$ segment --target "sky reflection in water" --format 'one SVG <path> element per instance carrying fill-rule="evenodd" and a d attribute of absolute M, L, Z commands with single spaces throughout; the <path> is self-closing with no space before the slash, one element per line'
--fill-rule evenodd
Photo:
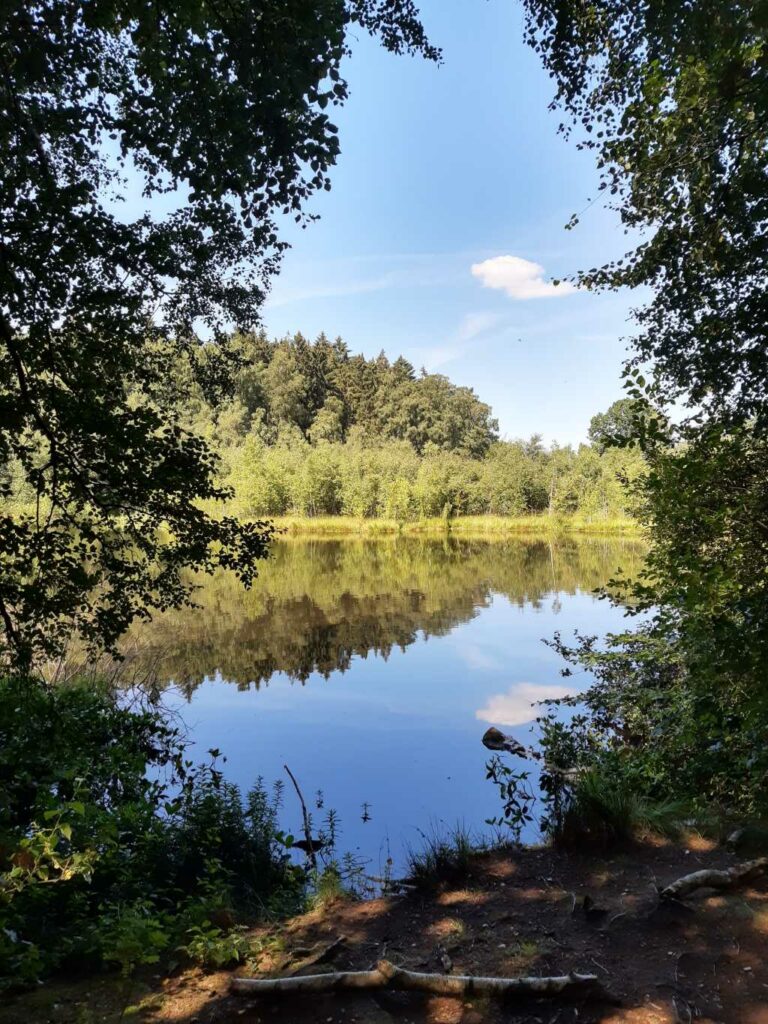
<path fill-rule="evenodd" d="M 245 789 L 258 774 L 272 783 L 287 761 L 309 799 L 319 788 L 341 819 L 341 847 L 361 852 L 377 871 L 390 852 L 399 861 L 404 847 L 419 843 L 418 830 L 461 820 L 480 831 L 498 808 L 494 787 L 483 778 L 487 752 L 479 740 L 490 723 L 530 742 L 534 700 L 584 688 L 586 676 L 561 677 L 559 658 L 541 641 L 557 632 L 599 634 L 623 628 L 624 612 L 592 594 L 621 567 L 631 574 L 642 565 L 643 545 L 635 540 L 572 539 L 555 541 L 445 541 L 404 538 L 378 541 L 288 541 L 280 543 L 253 590 L 246 594 L 225 575 L 207 583 L 199 596 L 201 610 L 170 614 L 144 629 L 140 642 L 161 658 L 161 675 L 177 684 L 165 699 L 181 712 L 200 758 L 212 746 L 227 754 L 226 775 Z M 285 825 L 298 831 L 300 817 L 293 792 L 286 790 Z M 362 822 L 362 802 L 370 804 L 371 821 Z"/>

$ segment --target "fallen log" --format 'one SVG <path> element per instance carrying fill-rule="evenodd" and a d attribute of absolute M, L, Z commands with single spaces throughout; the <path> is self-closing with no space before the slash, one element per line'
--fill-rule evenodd
<path fill-rule="evenodd" d="M 486 995 L 502 997 L 594 998 L 612 1000 L 596 975 L 574 973 L 555 977 L 525 977 L 511 978 L 449 975 L 420 973 L 400 968 L 382 959 L 372 971 L 351 971 L 268 979 L 234 978 L 229 985 L 232 993 L 253 996 L 272 996 L 283 993 L 300 994 L 383 988 L 424 992 L 437 995 L 465 997 L 472 995 Z"/>
<path fill-rule="evenodd" d="M 659 895 L 663 899 L 681 899 L 700 888 L 712 888 L 720 890 L 733 888 L 753 880 L 765 874 L 768 869 L 768 857 L 762 857 L 755 860 L 736 865 L 726 870 L 704 869 L 683 876 L 661 890 Z"/>

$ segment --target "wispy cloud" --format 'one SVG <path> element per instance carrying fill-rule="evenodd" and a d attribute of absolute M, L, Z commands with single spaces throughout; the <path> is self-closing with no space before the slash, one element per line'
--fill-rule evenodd
<path fill-rule="evenodd" d="M 291 304 L 313 300 L 331 298 L 338 298 L 380 291 L 392 286 L 395 282 L 392 274 L 385 274 L 378 277 L 335 284 L 311 286 L 295 288 L 277 288 L 268 298 L 268 306 L 274 308 Z"/>
<path fill-rule="evenodd" d="M 471 265 L 471 273 L 480 280 L 485 287 L 504 291 L 511 299 L 522 300 L 564 296 L 576 291 L 575 286 L 568 282 L 554 283 L 544 278 L 544 268 L 535 262 L 511 255 L 501 255 Z"/>
<path fill-rule="evenodd" d="M 469 667 L 476 670 L 493 671 L 499 671 L 503 670 L 503 662 L 478 644 L 462 642 L 455 645 L 457 653 L 463 662 Z"/>
<path fill-rule="evenodd" d="M 461 347 L 449 345 L 437 345 L 433 346 L 421 347 L 414 350 L 413 358 L 429 372 L 434 372 L 460 357 L 463 353 Z"/>
<path fill-rule="evenodd" d="M 470 343 L 492 335 L 497 335 L 508 330 L 510 326 L 505 317 L 497 313 L 485 312 L 472 312 L 464 315 L 455 331 L 445 344 L 432 346 L 418 350 L 417 357 L 428 370 L 434 371 L 465 355 L 470 347 Z"/>
<path fill-rule="evenodd" d="M 467 313 L 462 320 L 456 333 L 456 339 L 460 342 L 467 342 L 498 328 L 504 318 L 498 314 L 487 312 Z"/>
<path fill-rule="evenodd" d="M 476 711 L 476 719 L 496 725 L 512 726 L 520 725 L 533 721 L 537 716 L 538 712 L 532 705 L 542 700 L 563 698 L 573 692 L 565 687 L 554 684 L 537 684 L 524 682 L 513 685 L 506 694 L 499 694 L 491 697 L 483 708 Z"/>
<path fill-rule="evenodd" d="M 315 261 L 294 261 L 287 257 L 282 271 L 267 302 L 268 307 L 277 308 L 305 302 L 356 296 L 388 290 L 413 292 L 429 288 L 455 287 L 463 278 L 467 261 L 472 258 L 471 252 L 457 253 L 388 253 L 351 256 Z"/>

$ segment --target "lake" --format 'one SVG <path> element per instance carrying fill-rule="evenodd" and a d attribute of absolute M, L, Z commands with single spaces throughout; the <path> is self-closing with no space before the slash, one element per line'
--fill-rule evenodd
<path fill-rule="evenodd" d="M 377 540 L 287 540 L 276 542 L 255 586 L 247 593 L 227 574 L 206 581 L 196 597 L 202 607 L 168 614 L 141 628 L 138 644 L 167 686 L 164 700 L 182 715 L 200 759 L 213 746 L 227 754 L 226 775 L 245 789 L 260 774 L 268 783 L 285 776 L 283 765 L 288 763 L 312 806 L 320 789 L 325 809 L 314 812 L 318 820 L 330 806 L 338 812 L 341 826 L 340 847 L 366 857 L 375 874 L 390 855 L 400 864 L 405 847 L 419 844 L 419 832 L 463 822 L 481 832 L 499 807 L 495 791 L 483 773 L 489 753 L 480 742 L 489 724 L 530 743 L 535 700 L 581 690 L 589 680 L 584 674 L 562 679 L 560 659 L 542 642 L 556 632 L 602 634 L 625 625 L 623 610 L 594 595 L 620 568 L 631 575 L 641 567 L 645 547 L 638 539 L 571 537 L 548 540 L 469 540 L 402 537 Z M 285 788 L 285 825 L 300 835 L 300 809 L 292 789 Z"/>

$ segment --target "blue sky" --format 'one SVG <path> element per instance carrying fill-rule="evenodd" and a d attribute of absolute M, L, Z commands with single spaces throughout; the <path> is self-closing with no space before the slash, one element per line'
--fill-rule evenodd
<path fill-rule="evenodd" d="M 375 356 L 381 349 L 469 386 L 492 405 L 504 436 L 515 437 L 540 432 L 548 442 L 577 443 L 585 437 L 590 417 L 621 396 L 620 371 L 625 349 L 621 339 L 631 333 L 630 309 L 639 298 L 626 293 L 598 295 L 552 288 L 547 281 L 622 255 L 629 245 L 616 216 L 596 202 L 597 178 L 592 156 L 557 134 L 558 115 L 547 110 L 554 86 L 524 42 L 520 6 L 507 0 L 421 0 L 422 17 L 432 40 L 444 49 L 444 64 L 440 68 L 414 58 L 393 57 L 361 33 L 347 68 L 352 97 L 333 117 L 340 129 L 342 154 L 334 173 L 332 191 L 314 199 L 311 208 L 321 219 L 304 230 L 288 226 L 285 234 L 292 245 L 264 314 L 268 332 L 341 335 L 353 351 Z M 576 230 L 563 229 L 571 214 L 584 212 Z"/>

